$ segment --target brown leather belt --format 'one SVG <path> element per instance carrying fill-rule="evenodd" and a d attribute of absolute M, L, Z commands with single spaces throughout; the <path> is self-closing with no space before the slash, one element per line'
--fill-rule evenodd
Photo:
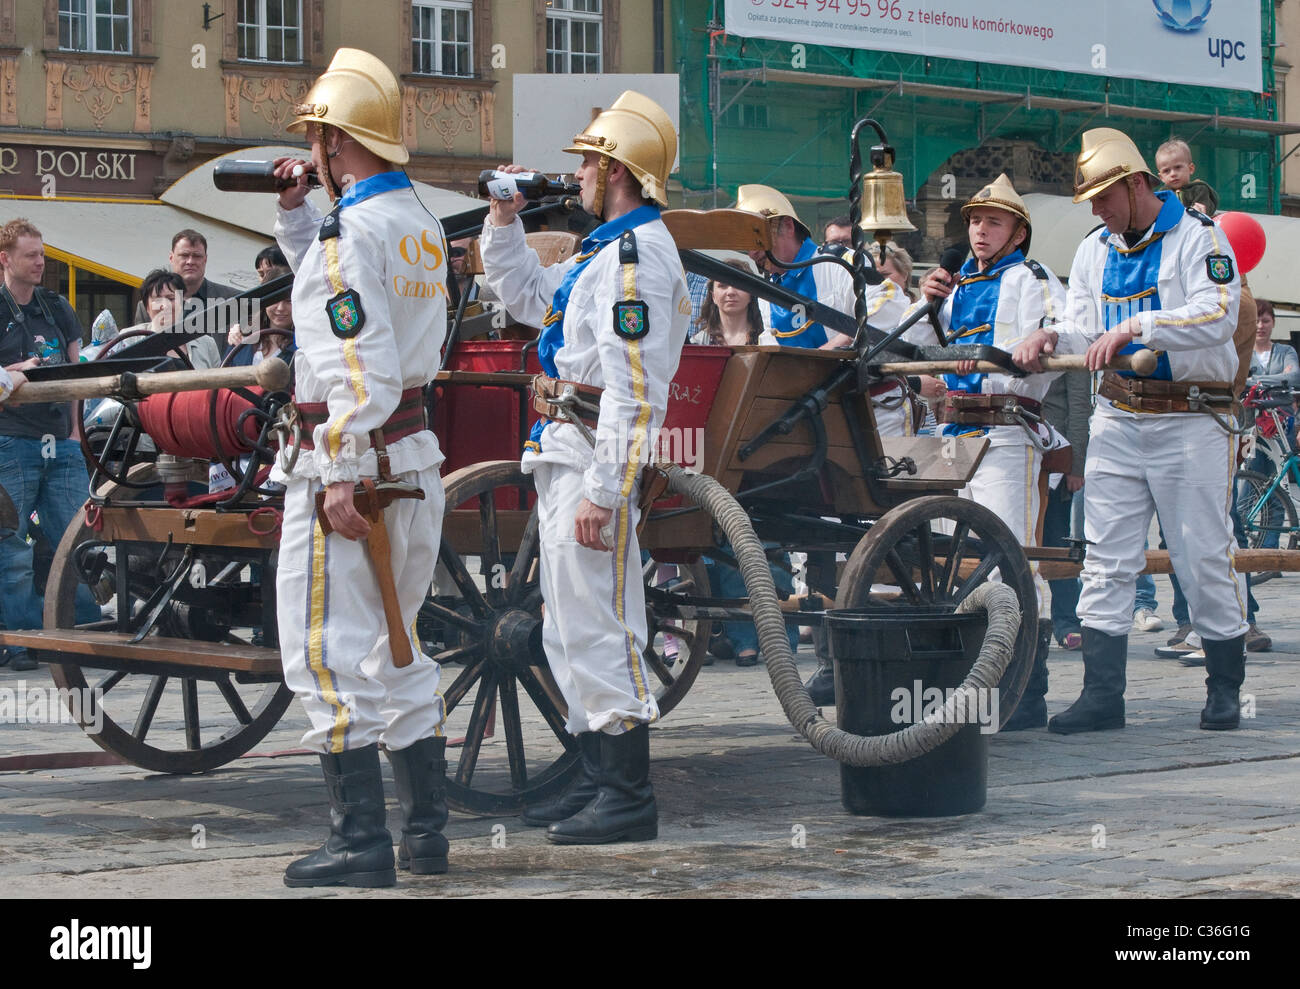
<path fill-rule="evenodd" d="M 1224 412 L 1230 411 L 1234 401 L 1231 384 L 1226 382 L 1167 381 L 1136 378 L 1125 378 L 1114 372 L 1109 371 L 1104 374 L 1097 393 L 1125 411 L 1150 414 L 1210 412 L 1213 405 L 1219 405 Z"/>
<path fill-rule="evenodd" d="M 936 412 L 936 418 L 940 423 L 979 426 L 999 426 L 1003 425 L 1024 426 L 1026 417 L 1031 420 L 1041 418 L 1041 405 L 1038 401 L 1010 394 L 976 394 L 960 392 L 948 392 Z"/>
<path fill-rule="evenodd" d="M 534 395 L 533 407 L 543 416 L 561 422 L 568 422 L 570 414 L 575 416 L 589 428 L 596 429 L 602 388 L 564 379 L 556 379 L 543 374 L 533 376 L 531 384 Z M 569 396 L 563 405 L 556 403 Z"/>
<path fill-rule="evenodd" d="M 390 444 L 424 430 L 428 429 L 423 398 L 423 388 L 415 387 L 402 392 L 397 408 L 380 429 L 372 431 L 372 442 L 374 433 L 380 433 L 384 445 Z M 295 403 L 301 424 L 301 448 L 309 451 L 314 449 L 314 429 L 328 420 L 329 415 L 327 403 Z"/>

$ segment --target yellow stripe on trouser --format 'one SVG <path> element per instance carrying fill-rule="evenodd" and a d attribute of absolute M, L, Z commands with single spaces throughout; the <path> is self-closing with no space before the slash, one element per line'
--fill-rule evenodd
<path fill-rule="evenodd" d="M 1237 546 L 1235 529 L 1230 524 L 1231 536 L 1229 541 L 1228 564 L 1229 579 L 1232 583 L 1243 621 L 1249 618 L 1247 603 L 1242 599 L 1240 582 L 1235 571 L 1235 550 Z M 1235 482 L 1234 476 L 1237 459 L 1236 445 L 1234 436 L 1230 434 L 1227 437 L 1228 473 L 1230 480 L 1227 491 L 1225 507 L 1227 516 L 1231 521 L 1233 493 Z"/>
<path fill-rule="evenodd" d="M 348 708 L 340 702 L 334 675 L 324 664 L 325 611 L 327 596 L 327 578 L 325 566 L 326 538 L 321 526 L 312 524 L 313 544 L 309 582 L 310 592 L 309 618 L 306 650 L 308 663 L 317 681 L 321 700 L 334 709 L 334 722 L 329 732 L 328 741 L 329 751 L 336 754 L 343 752 L 346 730 L 349 723 Z"/>
<path fill-rule="evenodd" d="M 639 469 L 652 410 L 646 398 L 646 382 L 640 346 L 638 340 L 628 340 L 627 347 L 633 396 L 638 408 L 621 489 L 621 504 L 618 510 L 619 520 L 614 529 L 620 534 L 613 551 L 616 559 L 615 581 L 616 618 L 624 630 L 629 650 L 635 656 L 631 671 L 636 698 L 643 702 L 649 694 L 642 675 L 641 660 L 636 653 L 634 636 L 625 620 L 626 559 L 631 528 L 628 504 Z M 622 268 L 624 301 L 633 301 L 637 297 L 635 264 L 624 264 Z"/>
<path fill-rule="evenodd" d="M 343 434 L 358 410 L 367 402 L 368 396 L 354 338 L 349 337 L 342 342 L 342 355 L 348 369 L 348 380 L 354 399 L 354 412 L 335 420 L 329 431 L 327 441 L 328 454 L 332 460 L 338 457 L 341 449 Z M 336 295 L 346 290 L 346 283 L 343 279 L 337 238 L 329 238 L 323 242 L 327 266 L 327 275 L 331 288 Z"/>

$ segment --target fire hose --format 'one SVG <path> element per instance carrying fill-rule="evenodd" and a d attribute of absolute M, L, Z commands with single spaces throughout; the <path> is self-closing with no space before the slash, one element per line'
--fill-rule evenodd
<path fill-rule="evenodd" d="M 979 586 L 957 606 L 958 614 L 986 610 L 989 624 L 977 659 L 960 687 L 954 690 L 941 710 L 892 734 L 880 736 L 861 736 L 842 730 L 823 718 L 804 686 L 793 657 L 766 554 L 744 508 L 711 476 L 691 473 L 674 464 L 660 464 L 669 477 L 669 489 L 685 496 L 713 517 L 730 541 L 749 595 L 753 619 L 774 691 L 789 721 L 818 752 L 844 764 L 857 767 L 877 767 L 910 761 L 938 747 L 964 727 L 955 710 L 972 691 L 995 689 L 1011 661 L 1021 617 L 1016 594 L 1005 584 L 990 582 Z"/>

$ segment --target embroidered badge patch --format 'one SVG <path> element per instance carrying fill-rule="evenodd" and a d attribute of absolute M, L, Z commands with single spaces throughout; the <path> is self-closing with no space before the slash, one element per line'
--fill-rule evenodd
<path fill-rule="evenodd" d="M 1214 282 L 1218 284 L 1226 284 L 1234 278 L 1234 267 L 1231 257 L 1221 254 L 1213 254 L 1206 257 L 1207 276 Z"/>
<path fill-rule="evenodd" d="M 355 336 L 364 325 L 365 316 L 358 293 L 352 288 L 333 296 L 325 305 L 333 333 L 340 338 L 346 339 Z"/>
<path fill-rule="evenodd" d="M 613 308 L 614 314 L 614 329 L 618 335 L 630 340 L 635 340 L 645 336 L 649 331 L 648 305 L 644 300 L 616 301 Z"/>

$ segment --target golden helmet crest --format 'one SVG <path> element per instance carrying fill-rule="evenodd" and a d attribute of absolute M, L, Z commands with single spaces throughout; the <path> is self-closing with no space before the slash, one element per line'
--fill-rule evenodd
<path fill-rule="evenodd" d="M 1117 181 L 1133 174 L 1144 173 L 1154 176 L 1132 139 L 1114 128 L 1094 128 L 1083 133 L 1081 150 L 1077 158 L 1073 202 L 1079 203 L 1090 199 Z"/>
<path fill-rule="evenodd" d="M 967 219 L 971 210 L 980 206 L 1000 209 L 1015 214 L 1029 226 L 1031 220 L 1028 210 L 1023 200 L 1017 192 L 1006 174 L 1002 173 L 990 184 L 984 186 L 972 196 L 970 200 L 961 207 L 962 219 Z"/>
<path fill-rule="evenodd" d="M 623 92 L 612 105 L 597 115 L 584 132 L 575 136 L 571 145 L 564 151 L 579 154 L 593 152 L 604 155 L 625 165 L 642 186 L 642 191 L 660 205 L 666 206 L 667 179 L 677 152 L 677 135 L 669 116 L 656 102 L 641 94 L 631 90 Z"/>
<path fill-rule="evenodd" d="M 1020 250 L 1028 252 L 1032 232 L 1032 223 L 1029 212 L 1023 200 L 1016 191 L 1007 175 L 1003 172 L 990 184 L 984 186 L 973 195 L 969 201 L 961 207 L 962 220 L 969 221 L 969 215 L 972 210 L 980 207 L 995 208 L 1011 213 L 1024 222 L 1027 232 L 1025 239 L 1020 245 Z"/>
<path fill-rule="evenodd" d="M 328 68 L 312 85 L 303 103 L 295 107 L 295 119 L 287 129 L 292 132 L 302 131 L 311 123 L 330 124 L 345 132 L 373 153 L 391 163 L 404 164 L 409 160 L 409 152 L 401 137 L 401 96 L 397 80 L 387 66 L 374 55 L 358 49 L 339 48 Z"/>
<path fill-rule="evenodd" d="M 773 187 L 757 184 L 738 186 L 736 209 L 758 214 L 770 218 L 790 217 L 801 231 L 804 237 L 810 236 L 808 227 L 801 221 L 789 199 Z"/>

